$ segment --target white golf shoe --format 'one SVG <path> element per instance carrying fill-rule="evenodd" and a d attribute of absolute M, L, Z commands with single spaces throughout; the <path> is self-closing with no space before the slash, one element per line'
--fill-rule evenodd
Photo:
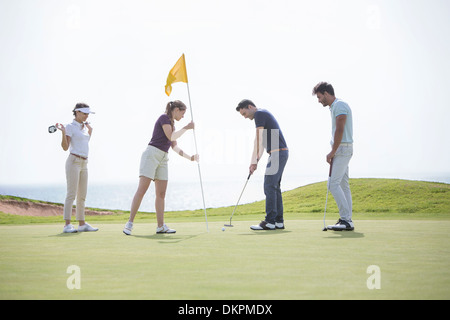
<path fill-rule="evenodd" d="M 128 221 L 125 226 L 123 230 L 123 233 L 127 235 L 131 235 L 133 227 L 133 222 Z"/>
<path fill-rule="evenodd" d="M 265 221 L 260 221 L 262 222 L 258 225 L 253 225 L 249 227 L 253 230 L 275 230 L 276 227 L 275 224 L 272 224 Z"/>
<path fill-rule="evenodd" d="M 285 229 L 285 226 L 283 222 L 276 222 L 275 224 L 275 228 L 278 229 Z"/>
<path fill-rule="evenodd" d="M 97 228 L 93 227 L 87 223 L 86 223 L 83 225 L 78 227 L 78 232 L 94 232 L 100 230 Z"/>
<path fill-rule="evenodd" d="M 63 229 L 63 233 L 76 233 L 77 231 L 72 224 L 67 224 L 69 225 L 65 225 Z"/>
<path fill-rule="evenodd" d="M 176 231 L 177 230 L 171 229 L 165 224 L 161 227 L 157 227 L 156 232 L 156 233 L 160 234 L 161 233 L 176 233 Z"/>
<path fill-rule="evenodd" d="M 339 219 L 335 225 L 331 225 L 327 226 L 328 231 L 329 230 L 338 231 L 353 231 L 354 229 L 354 225 L 352 221 L 347 221 L 340 219 Z"/>

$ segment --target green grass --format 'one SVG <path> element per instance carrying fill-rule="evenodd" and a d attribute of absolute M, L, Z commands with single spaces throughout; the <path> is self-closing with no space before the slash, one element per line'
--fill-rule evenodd
<path fill-rule="evenodd" d="M 413 181 L 378 179 L 353 179 L 350 184 L 353 191 L 355 232 L 321 232 L 326 183 L 313 184 L 284 193 L 286 230 L 255 232 L 248 227 L 264 218 L 264 201 L 239 206 L 233 220 L 234 227 L 221 231 L 223 224 L 228 221 L 233 207 L 208 209 L 209 232 L 206 232 L 203 210 L 166 213 L 166 222 L 178 232 L 171 235 L 155 235 L 155 217 L 153 213 L 139 213 L 132 236 L 124 236 L 121 230 L 128 217 L 128 212 L 107 216 L 90 216 L 88 221 L 101 229 L 94 233 L 62 234 L 62 217 L 22 217 L 0 214 L 0 299 L 270 299 L 450 299 L 450 220 L 449 185 L 445 184 Z M 66 271 L 72 264 L 81 268 L 81 289 L 69 290 L 65 284 L 70 275 Z M 373 264 L 380 268 L 381 288 L 370 290 L 367 286 L 367 268 Z M 327 222 L 332 223 L 339 216 L 331 194 L 327 211 Z"/>
<path fill-rule="evenodd" d="M 210 223 L 210 233 L 206 232 L 204 222 L 170 223 L 178 232 L 172 235 L 154 235 L 155 224 L 137 223 L 133 236 L 122 235 L 123 224 L 100 224 L 97 233 L 61 234 L 61 226 L 52 224 L 48 225 L 0 226 L 0 299 L 244 299 L 450 299 L 450 221 L 402 221 L 364 220 L 357 222 L 355 232 L 321 232 L 321 221 L 303 220 L 287 221 L 287 229 L 270 232 L 250 231 L 248 221 L 235 222 L 235 227 L 221 231 L 222 222 Z M 68 290 L 66 283 L 69 276 L 66 272 L 70 265 L 78 265 L 81 272 L 81 289 Z M 367 286 L 367 269 L 372 264 L 380 267 L 381 288 L 369 290 Z"/>

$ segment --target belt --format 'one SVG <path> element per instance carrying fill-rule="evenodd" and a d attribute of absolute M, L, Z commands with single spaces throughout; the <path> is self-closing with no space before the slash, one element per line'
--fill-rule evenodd
<path fill-rule="evenodd" d="M 349 147 L 353 145 L 352 143 L 341 143 L 339 146 Z"/>
<path fill-rule="evenodd" d="M 270 151 L 269 153 L 281 151 L 286 151 L 289 149 L 287 148 L 283 148 L 279 149 L 275 149 Z"/>
<path fill-rule="evenodd" d="M 87 157 L 83 157 L 73 153 L 69 153 L 72 155 L 76 157 L 81 159 L 85 160 L 89 159 Z"/>

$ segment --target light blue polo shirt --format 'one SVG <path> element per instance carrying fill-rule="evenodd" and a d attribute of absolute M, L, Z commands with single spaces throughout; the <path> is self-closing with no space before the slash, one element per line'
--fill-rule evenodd
<path fill-rule="evenodd" d="M 336 127 L 336 117 L 340 115 L 345 115 L 347 116 L 341 143 L 353 143 L 353 134 L 352 115 L 352 111 L 347 103 L 339 99 L 335 99 L 335 101 L 331 104 L 330 109 L 331 116 L 332 120 L 332 137 L 331 144 L 333 144 Z"/>

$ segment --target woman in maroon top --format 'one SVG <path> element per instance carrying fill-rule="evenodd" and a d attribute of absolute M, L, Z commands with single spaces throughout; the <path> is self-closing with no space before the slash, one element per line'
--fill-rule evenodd
<path fill-rule="evenodd" d="M 155 182 L 155 195 L 156 193 L 155 205 L 157 221 L 156 233 L 175 233 L 176 231 L 168 227 L 164 222 L 164 213 L 165 197 L 168 181 L 168 151 L 170 147 L 181 156 L 185 157 L 191 161 L 199 161 L 199 155 L 194 155 L 190 156 L 184 153 L 178 146 L 176 140 L 185 132 L 190 129 L 194 129 L 194 123 L 191 122 L 179 131 L 175 131 L 174 120 L 179 121 L 183 118 L 187 108 L 183 102 L 176 100 L 167 104 L 166 108 L 166 112 L 159 117 L 155 124 L 153 134 L 147 148 L 143 153 L 141 158 L 139 176 L 139 185 L 132 202 L 130 213 L 130 217 L 123 230 L 126 235 L 131 235 L 134 219 L 140 206 L 142 200 L 149 187 L 152 180 Z"/>

